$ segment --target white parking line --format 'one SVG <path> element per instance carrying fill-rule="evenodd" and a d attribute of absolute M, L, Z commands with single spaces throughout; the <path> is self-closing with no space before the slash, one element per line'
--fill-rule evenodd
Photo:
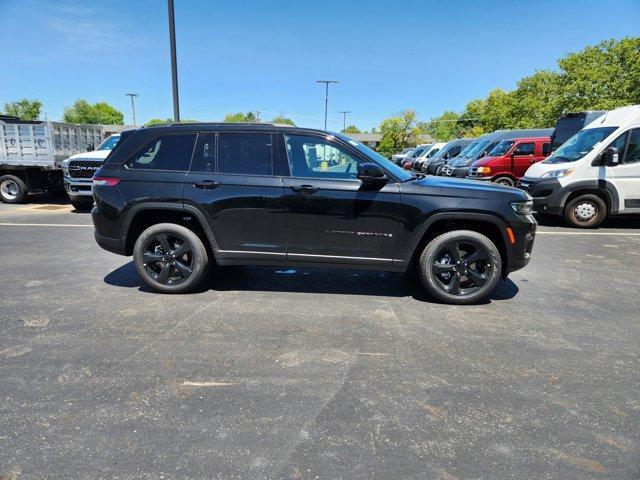
<path fill-rule="evenodd" d="M 592 235 L 615 236 L 640 236 L 640 233 L 636 232 L 602 232 L 584 231 L 568 232 L 544 231 L 538 230 L 535 234 L 558 235 Z"/>
<path fill-rule="evenodd" d="M 18 223 L 0 222 L 0 226 L 21 226 L 44 227 L 88 227 L 93 228 L 93 225 L 69 224 L 59 224 L 37 223 Z"/>

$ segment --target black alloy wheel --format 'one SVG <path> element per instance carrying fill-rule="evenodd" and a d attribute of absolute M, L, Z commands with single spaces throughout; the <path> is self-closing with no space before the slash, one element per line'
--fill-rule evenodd
<path fill-rule="evenodd" d="M 427 291 L 436 298 L 446 303 L 459 304 L 468 304 L 476 302 L 487 296 L 496 287 L 502 272 L 502 259 L 496 245 L 487 237 L 479 232 L 467 230 L 454 230 L 440 235 L 431 240 L 426 246 L 420 258 L 419 265 L 420 277 Z"/>
<path fill-rule="evenodd" d="M 188 291 L 194 288 L 205 278 L 208 267 L 208 258 L 207 251 L 201 239 L 195 232 L 184 226 L 175 224 L 163 223 L 154 225 L 142 232 L 136 241 L 133 251 L 134 260 L 138 273 L 147 285 L 158 291 L 166 293 L 180 293 Z"/>

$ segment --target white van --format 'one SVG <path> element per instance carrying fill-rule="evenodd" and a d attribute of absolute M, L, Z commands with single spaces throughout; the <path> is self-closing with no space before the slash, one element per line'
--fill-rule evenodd
<path fill-rule="evenodd" d="M 588 228 L 596 227 L 609 215 L 640 213 L 640 104 L 610 111 L 591 123 L 568 140 L 548 158 L 531 166 L 517 185 L 534 197 L 534 209 L 539 213 L 563 215 L 569 224 L 577 227 Z"/>

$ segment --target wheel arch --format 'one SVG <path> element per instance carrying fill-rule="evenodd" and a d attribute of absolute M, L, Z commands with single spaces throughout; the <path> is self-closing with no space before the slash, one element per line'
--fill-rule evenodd
<path fill-rule="evenodd" d="M 619 194 L 614 184 L 606 180 L 595 180 L 593 181 L 581 181 L 571 185 L 564 194 L 560 203 L 563 212 L 567 203 L 579 196 L 583 195 L 592 194 L 601 198 L 605 203 L 607 207 L 607 214 L 617 213 L 619 209 Z"/>
<path fill-rule="evenodd" d="M 508 270 L 509 256 L 507 233 L 505 229 L 508 223 L 494 215 L 469 212 L 442 212 L 434 215 L 424 222 L 410 251 L 410 258 L 408 262 L 408 269 L 414 268 L 426 244 L 434 238 L 442 233 L 453 230 L 471 230 L 483 234 L 495 243 L 500 253 L 502 261 L 502 272 L 503 276 Z"/>

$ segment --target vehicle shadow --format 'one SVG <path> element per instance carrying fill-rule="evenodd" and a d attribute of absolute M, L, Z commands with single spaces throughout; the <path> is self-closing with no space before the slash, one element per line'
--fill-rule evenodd
<path fill-rule="evenodd" d="M 602 229 L 638 229 L 640 226 L 640 215 L 630 214 L 628 215 L 623 215 L 607 217 L 601 225 L 595 230 Z M 537 214 L 535 217 L 540 226 L 553 227 L 563 227 L 578 231 L 583 230 L 579 228 L 574 228 L 567 224 L 561 216 L 547 215 L 541 215 Z"/>
<path fill-rule="evenodd" d="M 193 293 L 201 293 L 210 290 L 220 291 L 289 292 L 327 294 L 384 296 L 397 297 L 411 297 L 418 301 L 433 303 L 441 303 L 426 293 L 419 280 L 407 274 L 374 271 L 319 268 L 273 267 L 248 266 L 216 267 L 203 285 Z M 132 261 L 121 266 L 104 277 L 105 284 L 127 288 L 136 288 L 143 293 L 153 292 L 139 277 Z M 479 304 L 486 304 L 491 302 L 512 299 L 520 290 L 512 280 L 501 280 L 489 297 Z"/>

